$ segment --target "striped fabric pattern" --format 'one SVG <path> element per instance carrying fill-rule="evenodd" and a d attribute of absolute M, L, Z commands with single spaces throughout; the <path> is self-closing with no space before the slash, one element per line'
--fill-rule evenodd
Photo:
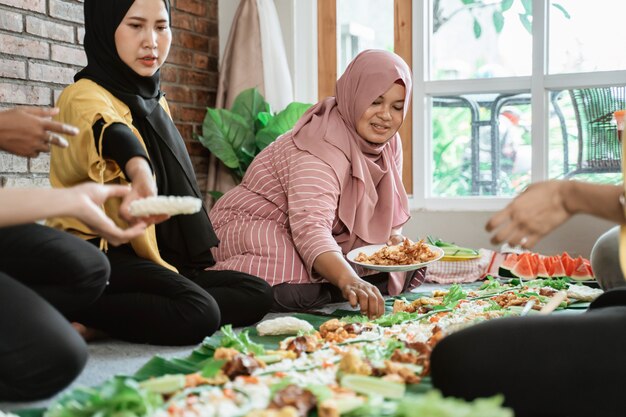
<path fill-rule="evenodd" d="M 495 259 L 496 253 L 487 249 L 479 249 L 481 257 L 476 259 L 461 261 L 438 261 L 429 265 L 426 272 L 426 282 L 434 282 L 442 284 L 465 283 L 473 282 L 482 279 L 488 274 L 492 273 L 493 264 Z M 495 272 L 497 275 L 497 266 Z"/>
<path fill-rule="evenodd" d="M 352 248 L 343 248 L 333 237 L 344 231 L 344 227 L 337 217 L 340 183 L 333 169 L 318 158 L 297 148 L 289 135 L 284 135 L 273 143 L 255 158 L 241 184 L 220 198 L 209 214 L 221 244 L 212 250 L 217 263 L 210 269 L 242 271 L 263 278 L 272 286 L 283 283 L 299 284 L 325 282 L 320 276 L 313 272 L 313 263 L 320 254 L 330 251 L 346 253 Z M 357 269 L 358 274 L 362 276 L 372 273 Z M 357 246 L 363 246 L 365 242 L 358 242 Z"/>

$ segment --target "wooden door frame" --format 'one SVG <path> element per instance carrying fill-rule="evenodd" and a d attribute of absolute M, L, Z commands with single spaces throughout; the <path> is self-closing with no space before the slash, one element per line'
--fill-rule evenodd
<path fill-rule="evenodd" d="M 337 29 L 336 0 L 317 0 L 318 56 L 318 100 L 334 95 L 335 83 L 337 79 Z M 394 0 L 394 51 L 406 61 L 412 69 L 412 7 L 411 0 Z M 412 105 L 408 110 L 407 117 L 399 131 L 402 139 L 403 155 L 403 182 L 408 194 L 412 194 L 413 185 L 412 152 Z"/>

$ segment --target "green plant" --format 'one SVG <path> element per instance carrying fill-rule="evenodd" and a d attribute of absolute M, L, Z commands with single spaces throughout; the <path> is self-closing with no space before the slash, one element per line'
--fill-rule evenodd
<path fill-rule="evenodd" d="M 483 32 L 484 21 L 481 25 L 479 10 L 492 10 L 492 24 L 497 34 L 501 33 L 505 23 L 505 13 L 513 13 L 512 7 L 515 0 L 460 0 L 461 6 L 446 14 L 441 4 L 441 0 L 433 0 L 433 33 L 436 33 L 443 25 L 449 21 L 456 15 L 462 13 L 468 13 L 472 16 L 473 22 L 472 30 L 475 38 L 480 38 Z M 518 18 L 520 22 L 529 34 L 532 34 L 532 0 L 519 0 L 522 6 L 523 12 L 518 12 Z M 562 13 L 565 18 L 569 19 L 570 15 L 562 5 L 557 3 L 550 4 Z"/>
<path fill-rule="evenodd" d="M 256 155 L 271 143 L 279 136 L 291 129 L 311 104 L 292 102 L 283 110 L 275 114 L 271 113 L 270 106 L 256 88 L 251 88 L 243 91 L 235 98 L 231 109 L 220 109 L 208 108 L 202 127 L 202 135 L 196 137 L 204 146 L 230 169 L 237 182 L 241 181 L 247 169 Z M 220 192 L 210 192 L 215 198 L 219 198 Z"/>

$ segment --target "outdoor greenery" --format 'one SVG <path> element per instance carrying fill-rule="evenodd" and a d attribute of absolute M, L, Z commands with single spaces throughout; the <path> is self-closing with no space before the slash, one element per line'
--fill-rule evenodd
<path fill-rule="evenodd" d="M 252 88 L 243 91 L 235 98 L 231 109 L 222 109 L 208 108 L 202 127 L 202 135 L 196 138 L 230 169 L 237 182 L 241 181 L 247 169 L 256 155 L 271 143 L 279 136 L 291 129 L 308 108 L 310 104 L 295 102 L 290 103 L 285 109 L 277 113 L 272 113 L 270 106 L 256 88 Z M 210 192 L 214 198 L 219 198 L 222 194 L 218 192 Z"/>
<path fill-rule="evenodd" d="M 446 14 L 441 6 L 441 0 L 433 0 L 433 33 L 435 33 L 446 23 L 459 14 L 468 13 L 472 16 L 473 20 L 472 30 L 475 38 L 480 38 L 482 34 L 485 22 L 481 23 L 479 15 L 476 11 L 491 9 L 491 22 L 497 34 L 501 33 L 506 21 L 505 15 L 513 13 L 512 7 L 516 0 L 459 0 L 461 4 L 460 7 Z M 532 34 L 532 0 L 517 0 L 521 3 L 523 12 L 517 13 L 519 21 L 528 32 Z M 566 9 L 560 4 L 554 3 L 551 5 L 561 12 L 565 18 L 571 18 Z"/>

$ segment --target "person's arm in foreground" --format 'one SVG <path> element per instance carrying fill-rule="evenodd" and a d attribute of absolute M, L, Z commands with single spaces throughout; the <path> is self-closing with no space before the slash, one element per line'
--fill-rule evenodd
<path fill-rule="evenodd" d="M 58 114 L 59 108 L 18 107 L 10 110 L 0 111 L 0 150 L 24 157 L 37 157 L 40 152 L 50 152 L 50 145 L 62 147 L 67 147 L 68 143 L 64 138 L 57 134 L 74 135 L 78 134 L 78 128 L 51 120 L 52 116 Z"/>
<path fill-rule="evenodd" d="M 541 239 L 566 221 L 575 214 L 584 213 L 620 224 L 625 223 L 624 208 L 620 203 L 620 196 L 624 190 L 623 186 L 606 185 L 564 180 L 556 180 L 532 184 L 505 208 L 491 217 L 486 226 L 486 230 L 493 233 L 491 241 L 494 244 L 505 242 L 512 246 L 520 245 L 525 248 L 531 248 Z"/>
<path fill-rule="evenodd" d="M 341 253 L 332 251 L 320 254 L 314 261 L 314 269 L 322 276 L 332 284 L 341 289 L 344 298 L 348 300 L 353 307 L 360 306 L 361 313 L 371 318 L 376 318 L 382 315 L 385 310 L 384 300 L 378 289 L 373 285 L 360 278 L 344 258 Z"/>
<path fill-rule="evenodd" d="M 0 188 L 0 199 L 4 202 L 0 206 L 0 227 L 28 223 L 50 217 L 74 217 L 81 221 L 112 244 L 117 245 L 124 243 L 142 234 L 146 226 L 142 221 L 125 230 L 118 227 L 104 212 L 100 207 L 107 199 L 115 197 L 123 197 L 129 193 L 130 189 L 124 186 L 106 186 L 93 183 L 86 183 L 71 188 L 53 189 Z"/>

